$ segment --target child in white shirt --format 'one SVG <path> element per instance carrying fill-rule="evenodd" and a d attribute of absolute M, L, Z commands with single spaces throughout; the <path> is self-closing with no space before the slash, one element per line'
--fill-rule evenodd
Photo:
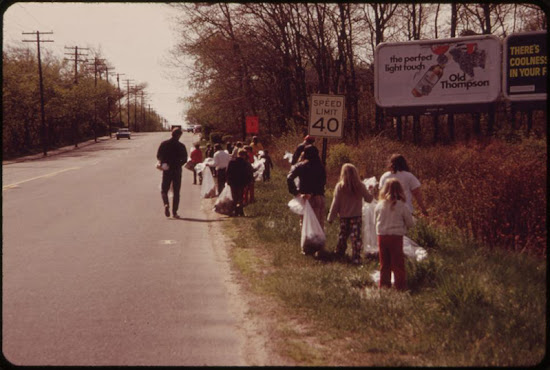
<path fill-rule="evenodd" d="M 379 202 L 375 208 L 375 213 L 376 231 L 378 238 L 380 269 L 380 287 L 391 287 L 391 273 L 394 273 L 395 282 L 394 287 L 399 290 L 407 290 L 406 280 L 405 261 L 403 249 L 403 237 L 407 231 L 414 223 L 410 209 L 407 207 L 406 200 L 403 189 L 400 183 L 397 179 L 388 179 L 382 188 L 379 198 Z"/>

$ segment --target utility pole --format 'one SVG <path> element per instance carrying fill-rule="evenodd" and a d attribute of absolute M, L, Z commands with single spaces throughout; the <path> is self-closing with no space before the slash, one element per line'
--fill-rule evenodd
<path fill-rule="evenodd" d="M 41 63 L 40 42 L 53 42 L 53 40 L 40 40 L 40 36 L 41 32 L 38 31 L 34 32 L 21 33 L 24 35 L 36 34 L 36 40 L 21 40 L 24 42 L 37 42 L 38 67 L 39 77 L 39 82 L 41 113 L 41 121 L 42 127 L 41 131 L 43 150 L 43 155 L 47 157 L 47 152 L 49 144 L 48 139 L 48 133 L 46 127 L 44 103 L 43 83 L 43 79 Z M 50 32 L 42 32 L 42 34 L 54 34 L 51 30 Z"/>
<path fill-rule="evenodd" d="M 127 82 L 127 95 L 128 93 L 127 100 L 127 114 L 128 120 L 127 122 L 128 126 L 129 131 L 130 129 L 130 84 L 129 86 L 130 81 L 134 81 L 130 79 L 126 79 L 125 81 Z"/>
<path fill-rule="evenodd" d="M 85 59 L 79 59 L 80 56 L 87 56 L 87 54 L 79 54 L 79 50 L 78 45 L 74 47 L 65 47 L 65 49 L 74 49 L 74 63 L 75 67 L 74 74 L 74 84 L 77 85 L 78 83 L 78 63 L 81 62 L 88 61 Z M 78 146 L 78 119 L 77 114 L 75 109 L 74 116 L 72 126 L 72 131 L 74 146 L 76 149 Z M 79 48 L 82 50 L 90 50 L 87 48 Z M 73 55 L 73 53 L 65 53 L 65 55 Z M 66 60 L 70 60 L 72 59 L 64 58 Z"/>
<path fill-rule="evenodd" d="M 108 124 L 109 138 L 112 138 L 112 131 L 111 112 L 111 100 L 110 91 L 108 91 L 107 99 L 108 107 Z M 109 75 L 114 75 L 114 73 L 113 72 L 109 73 L 109 69 L 113 69 L 106 65 L 105 64 L 106 78 L 108 85 L 109 83 Z"/>
<path fill-rule="evenodd" d="M 94 90 L 95 94 L 93 95 L 97 95 L 97 81 L 98 67 L 105 59 L 94 57 L 94 61 L 91 65 L 95 66 L 94 67 Z M 97 110 L 97 96 L 94 96 L 94 112 L 93 123 L 94 141 L 97 142 Z"/>
<path fill-rule="evenodd" d="M 134 90 L 134 128 L 136 132 L 140 132 L 139 131 L 137 116 L 137 85 Z"/>
<path fill-rule="evenodd" d="M 124 122 L 122 120 L 121 101 L 121 97 L 120 81 L 119 76 L 125 74 L 117 73 L 117 81 L 119 97 L 118 101 L 119 111 L 119 119 L 120 123 Z"/>
<path fill-rule="evenodd" d="M 79 49 L 82 50 L 90 50 L 87 48 L 78 48 L 78 46 L 74 46 L 76 47 L 65 47 L 65 49 L 74 49 L 74 54 L 72 53 L 65 53 L 65 55 L 74 55 L 75 72 L 74 70 L 75 75 L 74 84 L 78 84 L 78 62 L 83 62 L 88 60 L 86 59 L 79 59 L 79 57 L 83 56 L 87 56 L 87 54 L 80 54 L 78 53 Z M 71 61 L 70 60 L 72 59 L 65 58 L 63 59 Z"/>
<path fill-rule="evenodd" d="M 144 105 L 144 93 L 142 89 L 141 94 L 141 109 L 142 123 L 145 127 L 145 122 Z"/>

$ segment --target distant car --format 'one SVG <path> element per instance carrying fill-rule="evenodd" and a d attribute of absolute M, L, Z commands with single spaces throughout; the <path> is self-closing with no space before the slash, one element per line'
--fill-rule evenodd
<path fill-rule="evenodd" d="M 129 130 L 130 129 L 125 128 L 121 128 L 117 131 L 116 135 L 116 139 L 119 140 L 120 138 L 124 138 L 131 139 L 131 134 Z"/>
<path fill-rule="evenodd" d="M 193 133 L 200 133 L 201 131 L 201 125 L 195 125 L 193 129 Z"/>
<path fill-rule="evenodd" d="M 194 126 L 187 126 L 186 128 L 186 132 L 191 133 L 194 131 Z"/>

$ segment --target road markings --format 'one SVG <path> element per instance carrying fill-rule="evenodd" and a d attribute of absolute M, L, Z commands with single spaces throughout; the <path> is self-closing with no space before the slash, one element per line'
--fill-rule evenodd
<path fill-rule="evenodd" d="M 2 190 L 12 189 L 18 187 L 20 184 L 42 178 L 52 177 L 59 174 L 67 171 L 79 169 L 81 167 L 72 167 L 70 168 L 69 168 L 57 171 L 47 174 L 24 180 L 11 184 L 3 186 Z"/>
<path fill-rule="evenodd" d="M 161 240 L 160 243 L 161 244 L 166 245 L 170 245 L 175 244 L 178 242 L 174 240 Z"/>

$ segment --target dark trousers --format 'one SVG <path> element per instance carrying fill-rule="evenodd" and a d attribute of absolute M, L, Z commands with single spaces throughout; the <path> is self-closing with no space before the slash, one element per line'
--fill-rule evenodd
<path fill-rule="evenodd" d="M 407 287 L 406 281 L 405 260 L 403 249 L 403 235 L 378 235 L 379 256 L 380 266 L 380 279 L 379 286 L 390 288 L 391 286 L 391 274 L 393 271 L 395 280 L 394 287 L 399 290 L 405 290 Z"/>
<path fill-rule="evenodd" d="M 222 191 L 225 186 L 226 178 L 226 170 L 225 168 L 223 169 L 218 169 L 217 172 L 217 181 L 218 191 L 218 195 L 221 194 Z"/>
<path fill-rule="evenodd" d="M 234 215 L 237 216 L 244 216 L 243 205 L 243 198 L 244 188 L 243 186 L 237 187 L 239 186 L 232 186 L 231 189 L 232 196 L 234 204 Z"/>
<path fill-rule="evenodd" d="M 175 214 L 178 210 L 180 198 L 180 193 L 182 173 L 182 168 L 176 169 L 170 169 L 166 171 L 163 171 L 162 181 L 161 188 L 161 194 L 164 205 L 169 205 L 168 192 L 172 183 L 173 191 L 173 201 L 172 212 Z"/>

